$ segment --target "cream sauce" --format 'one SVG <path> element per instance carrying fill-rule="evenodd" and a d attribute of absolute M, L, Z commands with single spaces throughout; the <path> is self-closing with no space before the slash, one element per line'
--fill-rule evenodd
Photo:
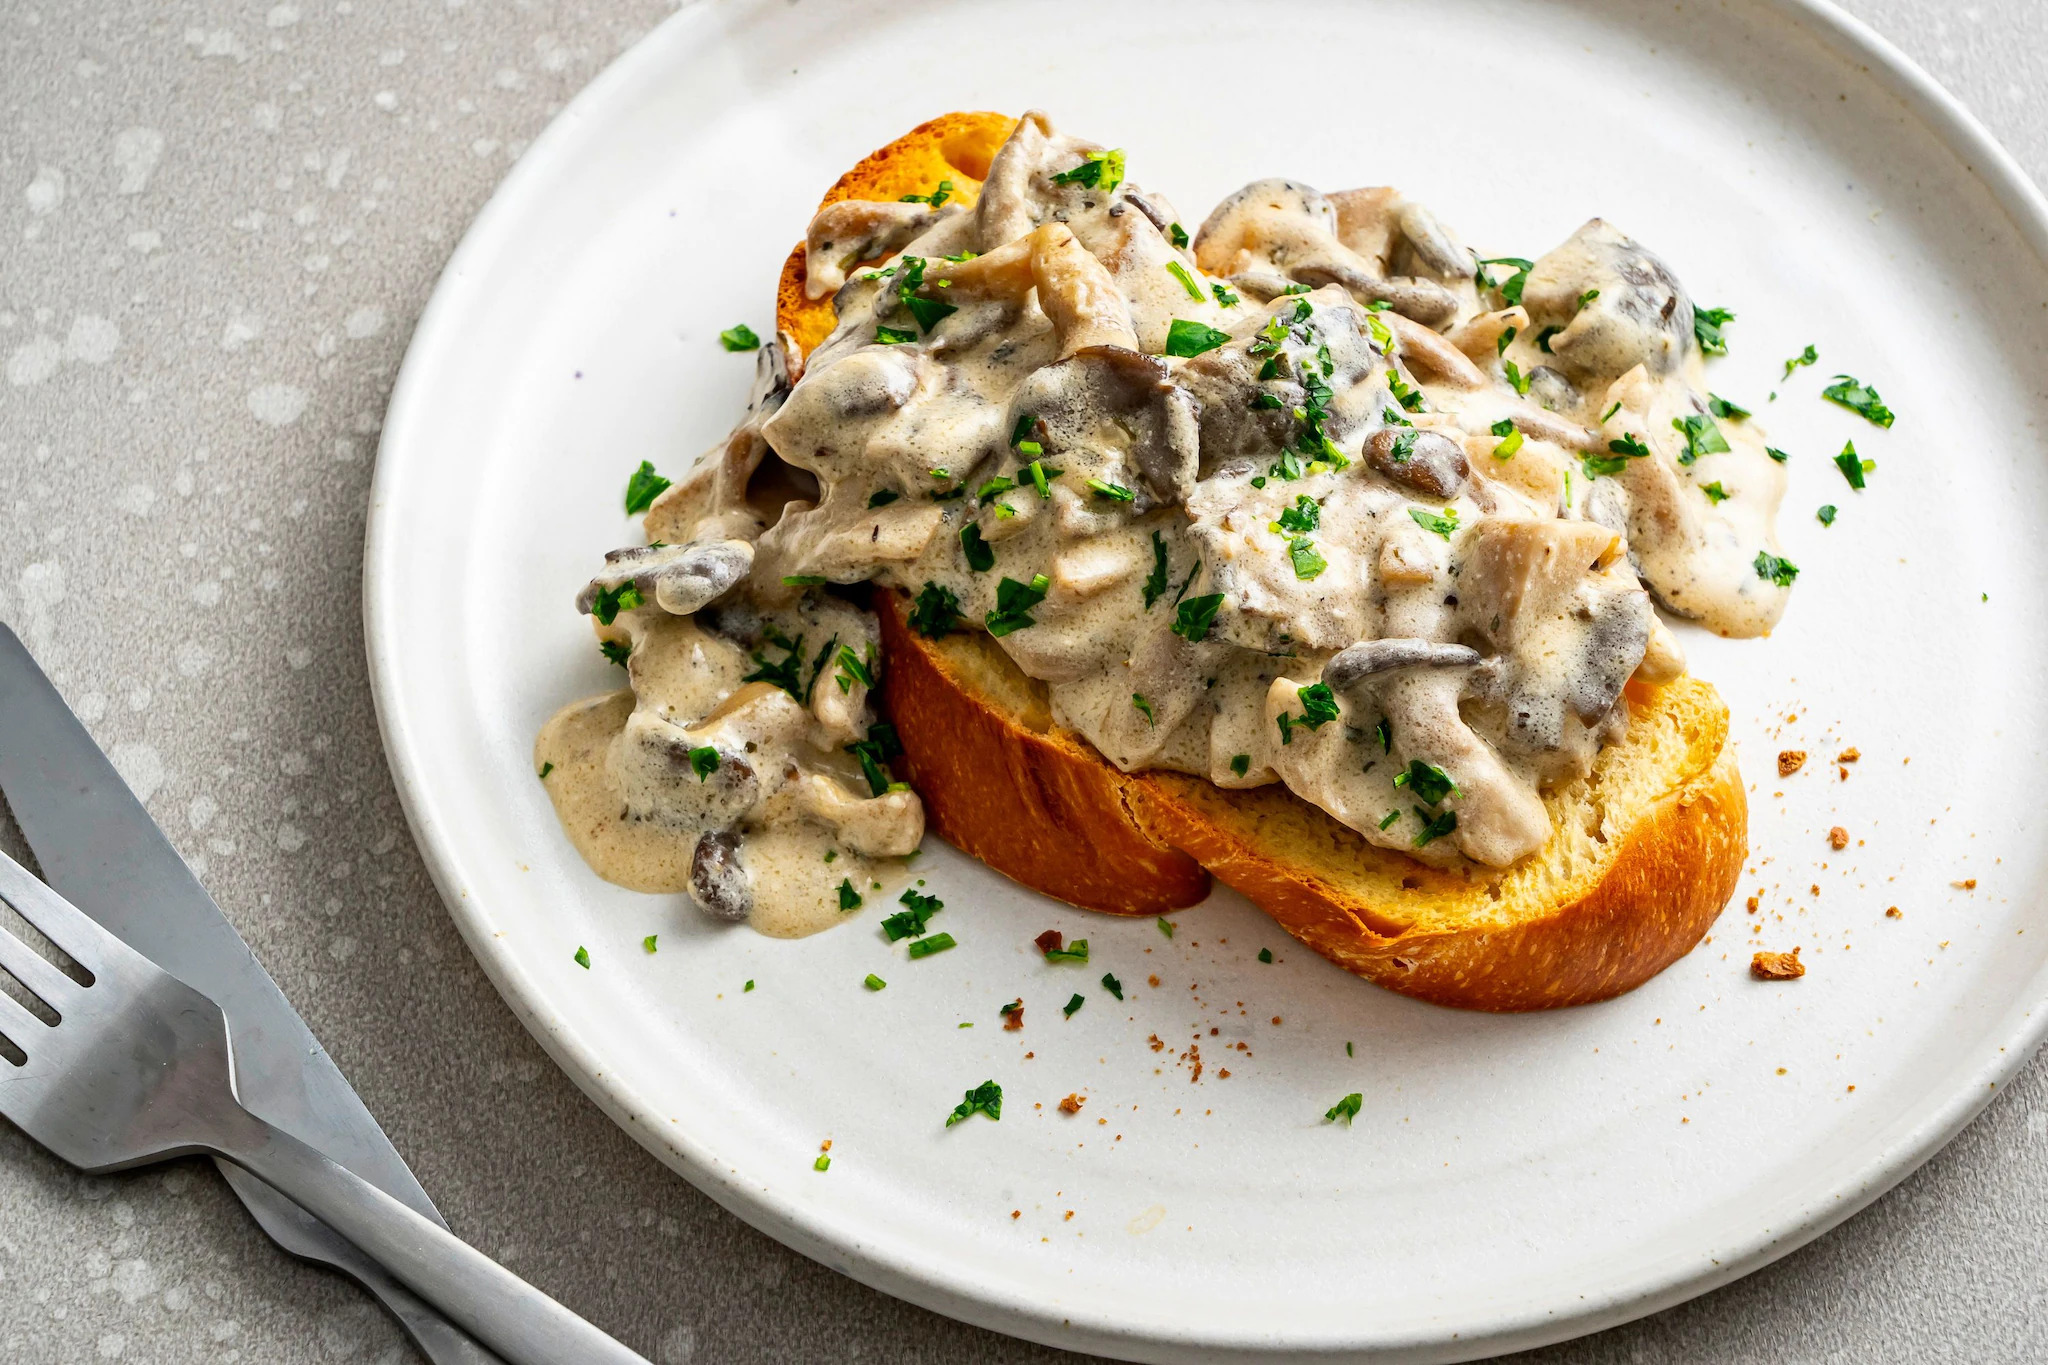
<path fill-rule="evenodd" d="M 1233 788 L 1280 782 L 1371 840 L 1437 865 L 1513 863 L 1549 837 L 1541 789 L 1587 768 L 1627 727 L 1626 680 L 1674 678 L 1684 663 L 1648 596 L 1727 635 L 1767 632 L 1787 595 L 1758 572 L 1785 480 L 1750 421 L 1710 413 L 1689 299 L 1663 262 L 1598 219 L 1522 273 L 1482 263 L 1422 206 L 1385 187 L 1325 195 L 1293 181 L 1258 181 L 1224 200 L 1189 241 L 1169 203 L 1120 180 L 1121 158 L 1028 114 L 998 154 L 974 207 L 840 203 L 821 212 L 806 241 L 813 289 L 834 288 L 838 325 L 790 381 L 785 340 L 768 348 L 748 418 L 648 512 L 650 547 L 616 552 L 578 604 L 600 611 L 628 584 L 638 593 L 600 633 L 629 645 L 633 702 L 578 703 L 549 725 L 558 811 L 593 867 L 624 884 L 687 890 L 713 915 L 747 901 L 756 924 L 816 925 L 823 840 L 863 866 L 913 850 L 923 826 L 916 797 L 858 763 L 879 659 L 872 618 L 827 585 L 879 584 L 917 597 L 921 629 L 987 629 L 1024 672 L 1048 684 L 1054 715 L 1123 769 L 1176 768 Z M 676 754 L 709 747 L 734 760 L 705 779 Z M 827 638 L 854 651 L 855 668 L 813 652 Z"/>

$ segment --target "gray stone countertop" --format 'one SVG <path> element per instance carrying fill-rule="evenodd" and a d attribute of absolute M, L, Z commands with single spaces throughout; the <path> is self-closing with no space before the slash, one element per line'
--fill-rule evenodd
<path fill-rule="evenodd" d="M 658 1164 L 586 1100 L 514 1020 L 464 948 L 410 840 L 377 738 L 361 639 L 358 586 L 366 499 L 380 419 L 410 331 L 460 233 L 522 150 L 578 88 L 669 11 L 655 0 L 285 0 L 0 0 L 0 616 L 21 632 L 365 1099 L 457 1231 L 656 1361 L 1043 1361 L 1063 1354 L 955 1323 L 843 1279 L 752 1230 Z M 2048 1074 L 2035 1064 L 1927 1166 L 1842 1228 L 1737 1284 L 1640 1322 L 1520 1357 L 1527 1362 L 2015 1361 L 2048 1359 Z M 414 1362 L 410 1346 L 354 1286 L 276 1252 L 209 1166 L 193 1160 L 115 1178 L 82 1178 L 0 1123 L 0 1358 L 14 1362 Z M 2048 7 L 2037 0 L 1853 0 L 1850 6 L 1961 96 L 2038 181 L 2048 169 Z M 0 841 L 19 855 L 18 833 L 0 816 Z"/>

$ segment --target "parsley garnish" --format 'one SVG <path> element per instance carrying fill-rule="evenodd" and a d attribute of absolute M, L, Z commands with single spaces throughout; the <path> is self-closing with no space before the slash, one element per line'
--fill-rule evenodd
<path fill-rule="evenodd" d="M 599 643 L 600 652 L 612 663 L 625 668 L 631 653 L 631 646 L 618 641 L 606 640 Z"/>
<path fill-rule="evenodd" d="M 651 934 L 642 939 L 643 950 L 648 953 L 653 955 L 657 950 L 657 943 L 658 935 Z"/>
<path fill-rule="evenodd" d="M 1343 1097 L 1325 1113 L 1325 1121 L 1334 1122 L 1342 1120 L 1348 1127 L 1362 1109 L 1362 1093 L 1354 1092 Z"/>
<path fill-rule="evenodd" d="M 552 761 L 545 761 L 537 774 L 540 779 L 545 780 L 555 767 Z"/>
<path fill-rule="evenodd" d="M 1784 362 L 1783 378 L 1789 379 L 1798 367 L 1811 366 L 1817 362 L 1817 352 L 1814 345 L 1808 343 L 1801 353 Z"/>
<path fill-rule="evenodd" d="M 743 983 L 742 993 L 752 992 L 755 988 L 755 981 L 752 979 L 748 979 Z"/>
<path fill-rule="evenodd" d="M 1516 428 L 1511 418 L 1503 418 L 1491 425 L 1490 430 L 1496 436 L 1503 438 L 1494 448 L 1492 453 L 1495 459 L 1506 460 L 1511 459 L 1520 449 L 1524 442 L 1523 432 Z"/>
<path fill-rule="evenodd" d="M 728 352 L 742 352 L 758 349 L 762 343 L 759 337 L 747 324 L 741 323 L 719 333 L 719 341 Z"/>
<path fill-rule="evenodd" d="M 1218 282 L 1212 282 L 1209 289 L 1219 305 L 1227 308 L 1237 306 L 1241 301 L 1240 296 L 1228 286 Z"/>
<path fill-rule="evenodd" d="M 1237 776 L 1241 778 L 1247 775 L 1250 762 L 1250 754 L 1240 753 L 1232 757 L 1229 763 L 1230 770 Z"/>
<path fill-rule="evenodd" d="M 646 511 L 657 497 L 671 485 L 671 481 L 656 472 L 651 462 L 643 460 L 636 471 L 630 476 L 625 492 L 624 506 L 627 515 L 637 515 Z"/>
<path fill-rule="evenodd" d="M 1686 449 L 1678 457 L 1678 464 L 1690 466 L 1703 454 L 1727 452 L 1730 448 L 1711 416 L 1704 414 L 1690 414 L 1672 420 L 1672 427 L 1686 437 Z"/>
<path fill-rule="evenodd" d="M 1028 612 L 1043 601 L 1049 588 L 1049 580 L 1045 574 L 1036 574 L 1027 585 L 1005 576 L 998 584 L 997 607 L 986 614 L 985 623 L 990 634 L 998 638 L 1035 624 L 1035 620 Z"/>
<path fill-rule="evenodd" d="M 1523 374 L 1514 361 L 1504 361 L 1504 372 L 1511 386 L 1519 396 L 1525 396 L 1529 393 L 1533 376 Z"/>
<path fill-rule="evenodd" d="M 573 960 L 580 966 L 587 970 L 591 967 L 590 958 L 586 948 L 579 945 L 575 952 Z"/>
<path fill-rule="evenodd" d="M 629 580 L 611 589 L 601 589 L 594 596 L 591 614 L 604 624 L 609 625 L 613 623 L 619 611 L 636 609 L 644 604 L 644 599 L 634 581 Z"/>
<path fill-rule="evenodd" d="M 1077 184 L 1107 192 L 1114 190 L 1123 181 L 1125 170 L 1125 156 L 1122 148 L 1105 151 L 1090 152 L 1081 164 L 1069 170 L 1052 176 L 1053 182 L 1060 185 Z"/>
<path fill-rule="evenodd" d="M 1168 233 L 1168 238 L 1172 245 L 1178 248 L 1185 248 L 1189 245 L 1190 239 L 1184 228 L 1177 222 L 1169 224 Z"/>
<path fill-rule="evenodd" d="M 1154 564 L 1143 585 L 1144 605 L 1148 612 L 1168 587 L 1168 556 L 1166 544 L 1160 532 L 1156 529 L 1151 532 Z"/>
<path fill-rule="evenodd" d="M 1458 516 L 1455 508 L 1447 506 L 1441 516 L 1417 507 L 1409 507 L 1409 515 L 1419 526 L 1448 540 L 1458 528 Z"/>
<path fill-rule="evenodd" d="M 717 770 L 720 765 L 720 755 L 715 747 L 708 746 L 692 747 L 688 752 L 688 759 L 692 770 L 699 778 L 701 783 L 707 780 L 709 775 Z"/>
<path fill-rule="evenodd" d="M 1001 1086 L 992 1080 L 987 1080 L 973 1089 L 966 1091 L 964 1101 L 954 1109 L 946 1121 L 948 1127 L 971 1117 L 979 1111 L 993 1120 L 1000 1121 L 1003 1096 Z"/>
<path fill-rule="evenodd" d="M 978 523 L 970 522 L 962 527 L 959 536 L 965 558 L 970 569 L 976 572 L 987 572 L 994 567 L 995 559 L 993 550 L 984 540 Z"/>
<path fill-rule="evenodd" d="M 1192 643 L 1199 643 L 1208 635 L 1223 600 L 1223 593 L 1214 593 L 1183 600 L 1178 606 L 1172 632 Z"/>
<path fill-rule="evenodd" d="M 1394 786 L 1404 785 L 1420 799 L 1432 807 L 1441 804 L 1447 797 L 1461 795 L 1461 791 L 1443 768 L 1419 759 L 1411 760 L 1406 771 L 1396 777 Z"/>
<path fill-rule="evenodd" d="M 1384 754 L 1390 754 L 1391 748 L 1391 725 L 1389 719 L 1382 717 L 1375 728 L 1375 737 L 1378 741 Z"/>
<path fill-rule="evenodd" d="M 1020 472 L 1027 477 L 1042 499 L 1050 500 L 1049 478 L 1063 474 L 1063 470 L 1045 465 L 1041 460 L 1034 459 Z M 1026 453 L 1038 453 L 1034 451 Z"/>
<path fill-rule="evenodd" d="M 1577 299 L 1575 311 L 1581 311 L 1592 301 L 1600 297 L 1600 290 L 1592 289 L 1581 294 Z"/>
<path fill-rule="evenodd" d="M 1089 959 L 1089 944 L 1087 939 L 1077 939 L 1064 946 L 1055 945 L 1042 949 L 1044 960 L 1049 963 L 1066 962 L 1086 963 Z"/>
<path fill-rule="evenodd" d="M 1617 455 L 1629 458 L 1642 458 L 1650 455 L 1650 448 L 1632 433 L 1625 433 L 1622 437 L 1608 442 L 1608 449 Z"/>
<path fill-rule="evenodd" d="M 1727 351 L 1727 344 L 1720 327 L 1735 319 L 1735 313 L 1721 308 L 1694 308 L 1694 330 L 1696 339 L 1703 353 L 1707 355 L 1724 355 Z"/>
<path fill-rule="evenodd" d="M 1875 461 L 1859 458 L 1852 441 L 1846 443 L 1842 451 L 1834 458 L 1834 462 L 1852 488 L 1861 492 L 1865 487 L 1865 474 L 1875 468 Z"/>
<path fill-rule="evenodd" d="M 1121 983 L 1114 975 L 1106 973 L 1101 979 L 1101 986 L 1120 1001 L 1124 999 Z"/>
<path fill-rule="evenodd" d="M 1320 520 L 1321 506 L 1314 498 L 1307 494 L 1297 495 L 1295 503 L 1282 511 L 1274 526 L 1277 530 L 1299 535 L 1306 535 L 1318 529 Z"/>
<path fill-rule="evenodd" d="M 918 339 L 916 333 L 906 329 L 893 328 L 885 325 L 877 325 L 876 338 L 877 344 L 893 345 L 913 343 Z"/>
<path fill-rule="evenodd" d="M 871 510 L 892 504 L 900 499 L 901 495 L 897 490 L 883 488 L 872 493 L 867 503 L 867 507 Z"/>
<path fill-rule="evenodd" d="M 1775 461 L 1782 464 L 1789 460 L 1789 455 L 1780 449 L 1766 446 L 1766 454 Z"/>
<path fill-rule="evenodd" d="M 1319 729 L 1322 725 L 1339 717 L 1340 712 L 1329 685 L 1319 682 L 1297 688 L 1297 695 L 1303 707 L 1303 714 L 1295 723 L 1312 730 Z"/>
<path fill-rule="evenodd" d="M 1760 550 L 1753 566 L 1758 577 L 1767 580 L 1780 587 L 1789 587 L 1799 574 L 1798 568 L 1788 560 Z"/>
<path fill-rule="evenodd" d="M 872 689 L 874 685 L 873 673 L 867 663 L 848 646 L 841 646 L 838 655 L 838 670 L 836 676 L 841 692 L 849 692 L 852 684 L 856 682 L 865 687 Z"/>
<path fill-rule="evenodd" d="M 1733 420 L 1738 420 L 1750 417 L 1751 411 L 1711 393 L 1708 396 L 1708 407 L 1713 416 Z"/>
<path fill-rule="evenodd" d="M 1176 318 L 1170 324 L 1165 353 L 1170 356 L 1185 358 L 1197 356 L 1220 347 L 1231 339 L 1228 334 L 1202 323 Z"/>
<path fill-rule="evenodd" d="M 849 912 L 862 906 L 864 897 L 854 889 L 849 879 L 843 879 L 837 890 L 839 909 L 843 912 Z"/>
<path fill-rule="evenodd" d="M 1263 964 L 1271 964 L 1274 960 L 1273 955 L 1270 949 L 1262 947 L 1257 954 L 1257 960 Z"/>
<path fill-rule="evenodd" d="M 921 959 L 950 949 L 957 946 L 957 942 L 949 933 L 941 931 L 928 937 L 915 939 L 908 947 L 908 956 L 912 959 Z"/>
<path fill-rule="evenodd" d="M 1108 500 L 1127 503 L 1134 500 L 1134 490 L 1096 478 L 1088 478 L 1085 485 L 1097 496 Z"/>
<path fill-rule="evenodd" d="M 1063 1014 L 1069 1019 L 1084 1006 L 1085 1000 L 1081 994 L 1075 992 L 1063 1008 Z"/>
<path fill-rule="evenodd" d="M 1204 294 L 1200 286 L 1182 263 L 1177 260 L 1166 262 L 1166 270 L 1174 276 L 1191 298 L 1198 303 L 1204 301 Z"/>
<path fill-rule="evenodd" d="M 913 890 L 906 890 L 899 900 L 907 909 L 887 915 L 881 926 L 891 942 L 907 937 L 921 937 L 925 932 L 930 918 L 943 909 L 943 901 L 934 896 L 921 895 Z"/>
<path fill-rule="evenodd" d="M 1482 258 L 1476 263 L 1478 267 L 1477 278 L 1482 288 L 1495 288 L 1509 305 L 1520 305 L 1528 275 L 1533 266 L 1533 262 L 1523 258 L 1505 257 L 1501 258 Z M 1485 273 L 1483 266 L 1492 264 L 1504 264 L 1516 267 L 1515 273 L 1497 284 Z"/>
<path fill-rule="evenodd" d="M 1837 514 L 1837 508 L 1831 504 L 1821 506 L 1816 513 L 1817 520 L 1824 526 L 1831 526 L 1835 521 Z"/>
<path fill-rule="evenodd" d="M 1535 342 L 1539 349 L 1546 354 L 1554 354 L 1549 340 L 1564 329 L 1553 325 L 1542 328 L 1535 337 Z"/>
<path fill-rule="evenodd" d="M 1504 356 L 1504 352 L 1518 334 L 1518 328 L 1513 326 L 1507 326 L 1497 338 L 1496 345 L 1497 356 Z"/>
<path fill-rule="evenodd" d="M 1141 694 L 1133 693 L 1131 698 L 1133 707 L 1146 717 L 1149 726 L 1156 727 L 1156 715 L 1152 702 Z"/>
<path fill-rule="evenodd" d="M 1601 420 L 1603 424 L 1614 416 L 1619 410 L 1622 403 L 1618 400 L 1611 404 L 1609 408 L 1604 411 L 1601 416 Z"/>
<path fill-rule="evenodd" d="M 1021 413 L 1014 426 L 1010 441 L 1011 446 L 1020 446 L 1030 438 L 1037 420 L 1035 415 L 1030 413 Z"/>
<path fill-rule="evenodd" d="M 1413 842 L 1413 846 L 1419 848 L 1454 831 L 1457 826 L 1457 814 L 1451 810 L 1443 810 L 1433 817 L 1418 806 L 1414 813 L 1426 822 L 1423 829 Z"/>
<path fill-rule="evenodd" d="M 1310 537 L 1302 536 L 1291 540 L 1288 545 L 1288 553 L 1296 579 L 1303 581 L 1311 581 L 1320 575 L 1328 566 L 1327 560 L 1319 553 Z"/>
<path fill-rule="evenodd" d="M 935 639 L 946 635 L 964 620 L 957 597 L 952 590 L 932 582 L 926 582 L 921 589 L 909 614 L 909 622 L 917 633 L 929 639 Z"/>
<path fill-rule="evenodd" d="M 1174 933 L 1174 927 L 1172 922 L 1163 917 L 1156 917 L 1156 925 L 1165 936 L 1172 940 Z"/>
<path fill-rule="evenodd" d="M 1847 375 L 1836 375 L 1834 383 L 1823 389 L 1823 397 L 1860 414 L 1879 427 L 1891 428 L 1896 416 L 1882 401 L 1876 390 Z"/>
<path fill-rule="evenodd" d="M 785 586 L 815 586 L 824 584 L 829 580 L 823 575 L 784 575 L 781 581 Z"/>
<path fill-rule="evenodd" d="M 955 190 L 954 182 L 949 179 L 941 179 L 935 191 L 928 195 L 908 194 L 901 196 L 899 202 L 914 202 L 925 203 L 935 209 L 943 205 Z"/>
<path fill-rule="evenodd" d="M 1396 367 L 1389 365 L 1387 380 L 1391 392 L 1403 409 L 1411 413 L 1424 410 L 1425 406 L 1424 396 L 1412 385 L 1407 382 Z M 1526 384 L 1518 390 L 1526 393 Z"/>
<path fill-rule="evenodd" d="M 1718 504 L 1728 499 L 1730 495 L 1724 488 L 1719 480 L 1701 486 L 1701 490 L 1711 503 Z"/>
<path fill-rule="evenodd" d="M 1397 809 L 1389 811 L 1385 817 L 1379 822 L 1378 829 L 1384 831 L 1400 819 L 1402 813 Z"/>
<path fill-rule="evenodd" d="M 760 650 L 755 652 L 751 656 L 757 667 L 755 671 L 743 677 L 742 682 L 766 681 L 780 687 L 801 702 L 806 700 L 807 690 L 801 684 L 801 654 L 802 636 L 793 642 L 784 638 L 771 628 L 768 642 L 787 649 L 784 659 L 771 664 Z"/>

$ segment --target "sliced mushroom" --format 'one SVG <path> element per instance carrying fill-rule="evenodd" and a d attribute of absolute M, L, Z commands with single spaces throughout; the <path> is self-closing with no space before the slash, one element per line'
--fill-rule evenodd
<path fill-rule="evenodd" d="M 847 273 L 861 262 L 883 259 L 919 236 L 942 216 L 963 212 L 952 205 L 936 211 L 924 203 L 859 200 L 848 199 L 825 205 L 814 217 L 806 233 L 805 272 L 807 297 L 816 301 L 835 293 L 844 285 Z"/>
<path fill-rule="evenodd" d="M 1069 358 L 1036 372 L 1016 397 L 1017 410 L 1035 414 L 1048 458 L 1064 450 L 1117 451 L 1138 474 L 1153 502 L 1179 503 L 1194 489 L 1199 442 L 1196 407 L 1191 395 L 1177 384 L 1165 361 L 1118 345 L 1084 347 Z"/>
<path fill-rule="evenodd" d="M 579 593 L 575 602 L 580 613 L 591 614 L 602 594 L 614 594 L 630 581 L 644 598 L 672 615 L 683 616 L 698 611 L 744 579 L 754 563 L 754 545 L 742 540 L 722 540 L 678 545 L 628 547 L 606 553 L 606 571 L 595 577 Z"/>
<path fill-rule="evenodd" d="M 1413 428 L 1385 427 L 1375 432 L 1365 443 L 1365 455 L 1372 468 L 1395 483 L 1441 500 L 1454 497 L 1471 473 L 1461 444 L 1437 432 Z"/>
<path fill-rule="evenodd" d="M 1415 373 L 1459 389 L 1473 390 L 1484 386 L 1487 381 L 1478 366 L 1441 333 L 1390 310 L 1384 315 L 1385 324 L 1394 335 L 1402 362 Z"/>
<path fill-rule="evenodd" d="M 1477 650 L 1462 645 L 1439 643 L 1410 637 L 1391 637 L 1354 644 L 1341 651 L 1326 663 L 1320 679 L 1334 690 L 1347 689 L 1370 677 L 1398 669 L 1425 667 L 1474 667 L 1483 661 Z"/>
<path fill-rule="evenodd" d="M 1696 344 L 1693 332 L 1693 304 L 1665 262 L 1606 222 L 1595 218 L 1535 263 L 1524 287 L 1523 302 L 1536 326 L 1560 328 L 1548 337 L 1556 365 L 1571 379 L 1588 386 L 1613 379 L 1639 363 L 1657 377 L 1670 373 Z"/>
<path fill-rule="evenodd" d="M 741 841 L 737 833 L 729 831 L 710 831 L 699 838 L 692 855 L 690 882 L 690 898 L 708 917 L 725 922 L 740 922 L 748 918 L 754 903 L 753 892 L 740 857 Z"/>

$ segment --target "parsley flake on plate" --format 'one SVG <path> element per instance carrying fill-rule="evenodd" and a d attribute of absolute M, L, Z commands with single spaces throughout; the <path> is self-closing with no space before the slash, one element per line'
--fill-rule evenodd
<path fill-rule="evenodd" d="M 758 349 L 762 344 L 758 335 L 747 324 L 741 323 L 721 332 L 718 339 L 723 347 L 729 352 L 744 352 Z"/>
<path fill-rule="evenodd" d="M 1324 1114 L 1326 1121 L 1333 1122 L 1342 1121 L 1348 1126 L 1361 1111 L 1363 1099 L 1361 1092 L 1354 1092 L 1343 1097 Z"/>
<path fill-rule="evenodd" d="M 1895 415 L 1882 401 L 1876 389 L 1846 375 L 1837 375 L 1834 382 L 1823 390 L 1823 397 L 1860 415 L 1879 427 L 1890 428 L 1895 420 Z"/>
<path fill-rule="evenodd" d="M 646 511 L 660 494 L 671 486 L 671 481 L 657 473 L 650 461 L 643 460 L 630 477 L 625 491 L 624 502 L 626 515 L 637 515 Z"/>
<path fill-rule="evenodd" d="M 971 1117 L 978 1112 L 996 1121 L 1000 1121 L 1003 1096 L 1002 1087 L 991 1079 L 966 1092 L 963 1101 L 950 1113 L 945 1126 L 950 1127 Z"/>

